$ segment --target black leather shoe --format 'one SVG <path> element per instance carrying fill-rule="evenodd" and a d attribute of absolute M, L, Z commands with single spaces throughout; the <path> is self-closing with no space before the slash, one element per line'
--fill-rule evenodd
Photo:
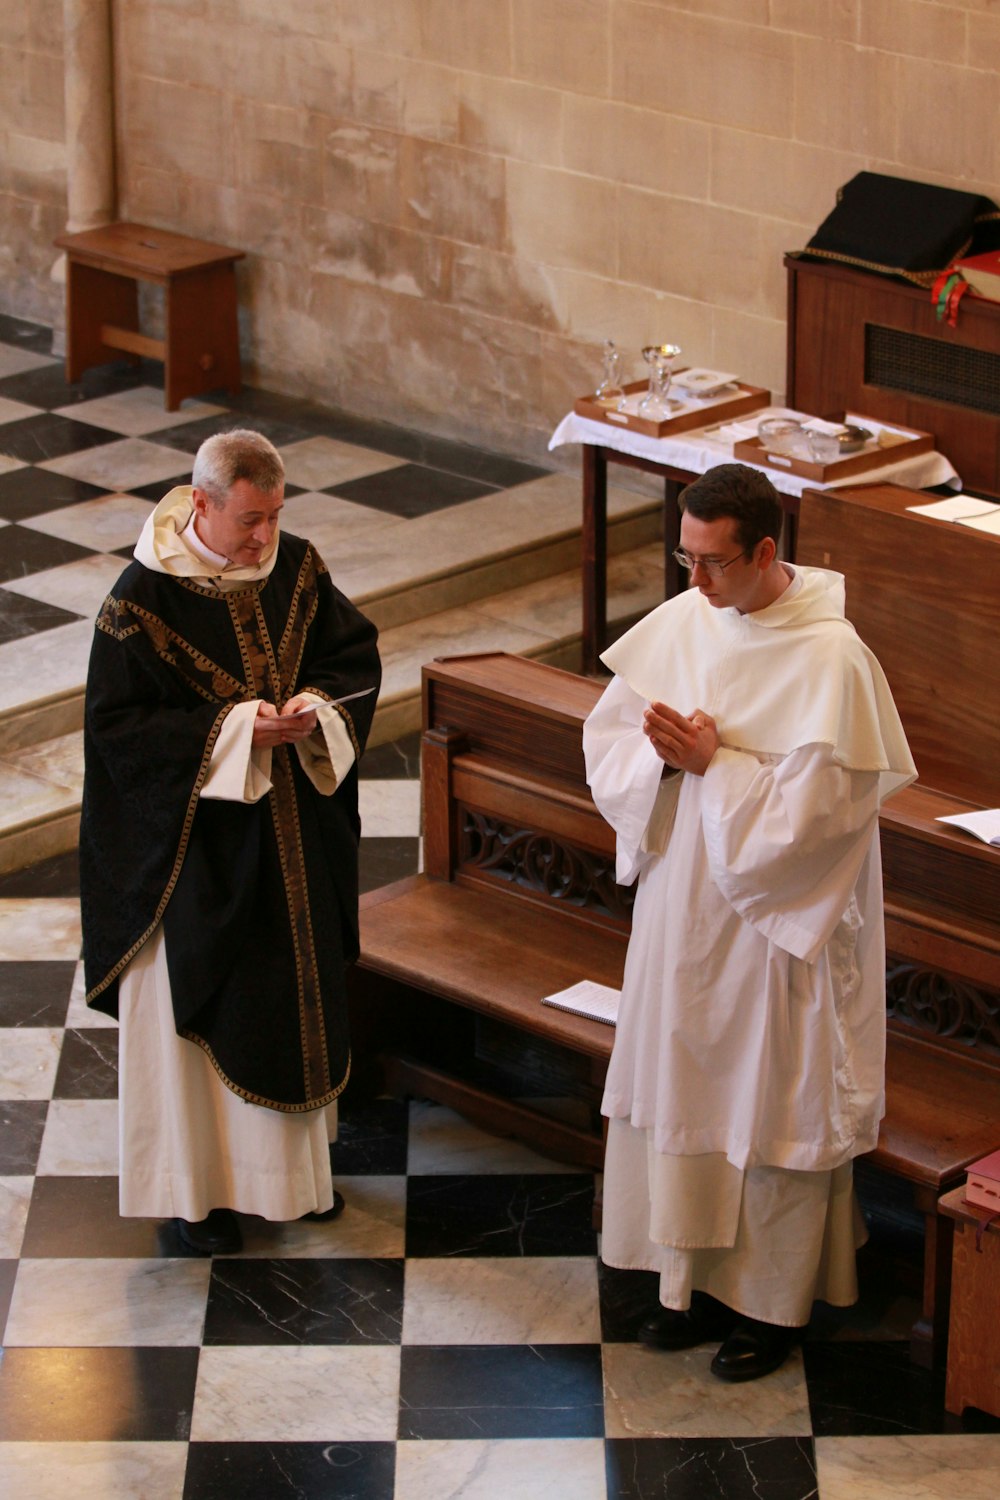
<path fill-rule="evenodd" d="M 311 1211 L 301 1216 L 301 1220 L 326 1223 L 339 1217 L 345 1208 L 345 1201 L 342 1195 L 334 1188 L 333 1193 L 333 1204 L 331 1208 L 325 1211 Z"/>
<path fill-rule="evenodd" d="M 668 1350 L 680 1350 L 723 1339 L 731 1332 L 738 1319 L 738 1314 L 706 1294 L 693 1293 L 690 1309 L 680 1310 L 664 1308 L 640 1326 L 637 1340 L 649 1347 Z"/>
<path fill-rule="evenodd" d="M 714 1376 L 729 1382 L 749 1381 L 766 1375 L 777 1369 L 785 1362 L 800 1330 L 771 1324 L 748 1318 L 741 1318 L 713 1358 L 710 1368 Z"/>
<path fill-rule="evenodd" d="M 234 1213 L 228 1209 L 213 1209 L 203 1221 L 191 1222 L 178 1218 L 176 1224 L 179 1237 L 188 1248 L 204 1255 L 227 1254 L 238 1253 L 242 1248 L 242 1235 Z"/>

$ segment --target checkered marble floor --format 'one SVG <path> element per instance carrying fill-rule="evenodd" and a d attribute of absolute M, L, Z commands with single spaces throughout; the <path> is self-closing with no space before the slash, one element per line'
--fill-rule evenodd
<path fill-rule="evenodd" d="M 904 1338 L 917 1304 L 869 1265 L 861 1305 L 849 1314 L 817 1313 L 806 1341 L 782 1371 L 751 1385 L 725 1387 L 709 1375 L 710 1348 L 669 1355 L 636 1345 L 636 1327 L 655 1305 L 654 1277 L 602 1268 L 591 1223 L 594 1178 L 478 1130 L 443 1108 L 419 1101 L 345 1099 L 333 1166 L 348 1209 L 336 1223 L 275 1225 L 244 1217 L 244 1252 L 212 1260 L 186 1256 L 171 1225 L 117 1217 L 116 1027 L 82 1005 L 75 859 L 65 855 L 0 879 L 0 1325 L 6 1327 L 0 1377 L 0 1494 L 21 1500 L 182 1500 L 323 1496 L 323 1500 L 606 1500 L 798 1500 L 950 1495 L 993 1500 L 1000 1463 L 1000 1425 L 968 1414 L 961 1429 L 943 1411 L 943 1375 L 911 1367 Z M 364 761 L 362 870 L 366 889 L 418 868 L 418 746 L 415 737 L 375 749 Z"/>
<path fill-rule="evenodd" d="M 652 1277 L 602 1268 L 591 1223 L 594 1180 L 422 1102 L 345 1100 L 333 1168 L 349 1207 L 334 1225 L 272 1225 L 245 1218 L 243 1253 L 213 1260 L 185 1255 L 171 1226 L 117 1217 L 116 1027 L 82 1005 L 75 858 L 66 855 L 0 878 L 0 1330 L 0 1494 L 16 1500 L 216 1500 L 299 1497 L 339 1500 L 661 1500 L 789 1500 L 952 1495 L 993 1500 L 1000 1463 L 1000 1425 L 967 1416 L 961 1429 L 943 1411 L 943 1376 L 911 1367 L 905 1340 L 915 1301 L 869 1264 L 858 1310 L 816 1316 L 806 1342 L 781 1372 L 748 1386 L 725 1387 L 708 1374 L 711 1348 L 668 1356 L 636 1345 L 635 1329 L 656 1303 Z M 336 536 L 393 526 L 540 478 L 530 466 L 252 391 L 224 405 L 202 402 L 165 414 L 155 367 L 108 367 L 67 388 L 44 329 L 0 317 L 0 641 L 19 678 L 57 669 L 129 553 L 140 520 L 172 480 L 184 480 L 200 438 L 237 415 L 282 446 L 307 535 L 329 521 Z M 414 737 L 372 750 L 362 766 L 362 882 L 368 890 L 419 867 L 418 746 Z"/>

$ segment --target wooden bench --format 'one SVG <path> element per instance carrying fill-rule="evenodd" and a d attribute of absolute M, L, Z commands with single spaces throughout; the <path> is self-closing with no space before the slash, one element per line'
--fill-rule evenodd
<path fill-rule="evenodd" d="M 55 244 L 67 253 L 66 382 L 75 383 L 88 367 L 107 362 L 116 351 L 164 362 L 165 406 L 173 412 L 185 398 L 223 387 L 235 395 L 241 387 L 235 264 L 245 252 L 134 223 L 121 222 L 55 238 Z M 164 339 L 157 339 L 140 333 L 137 287 L 138 281 L 160 285 L 164 291 Z"/>
<path fill-rule="evenodd" d="M 362 1068 L 378 1059 L 378 1084 L 446 1103 L 492 1129 L 517 1136 L 564 1160 L 599 1169 L 603 1160 L 600 1100 L 614 1028 L 541 1005 L 541 998 L 586 977 L 620 989 L 629 927 L 629 895 L 614 885 L 614 835 L 594 808 L 585 780 L 580 731 L 599 689 L 584 679 L 513 656 L 497 654 L 437 662 L 424 669 L 423 811 L 425 873 L 371 893 L 361 900 L 361 957 L 354 971 L 354 1050 Z M 578 1120 L 555 1119 L 530 1097 L 545 1094 L 576 1100 Z"/>
<path fill-rule="evenodd" d="M 361 957 L 352 977 L 356 1067 L 371 1086 L 443 1102 L 490 1129 L 521 1138 L 557 1158 L 599 1169 L 603 1160 L 600 1100 L 614 1029 L 543 1006 L 540 998 L 586 977 L 620 988 L 632 895 L 614 884 L 614 836 L 594 807 L 585 781 L 581 741 L 582 723 L 601 691 L 599 684 L 528 660 L 497 654 L 435 662 L 424 669 L 423 780 L 425 872 L 364 896 L 361 905 Z M 882 841 L 891 896 L 887 922 L 891 951 L 886 1116 L 870 1163 L 907 1183 L 925 1223 L 923 1307 L 910 1344 L 914 1360 L 927 1364 L 944 1352 L 952 1224 L 937 1214 L 937 1197 L 963 1180 L 966 1165 L 996 1145 L 1000 1136 L 1000 1067 L 917 1031 L 905 1015 L 914 949 L 921 952 L 920 975 L 947 986 L 957 970 L 988 981 L 1000 956 L 1000 942 L 987 921 L 936 934 L 937 948 L 929 948 L 934 920 L 906 890 L 906 871 L 921 868 L 928 840 L 962 861 L 969 841 L 933 822 L 935 813 L 957 805 L 916 788 L 890 801 L 882 818 Z M 576 1122 L 554 1117 L 524 1094 L 569 1096 L 581 1113 Z M 1000 860 L 983 848 L 981 869 L 1000 881 Z"/>

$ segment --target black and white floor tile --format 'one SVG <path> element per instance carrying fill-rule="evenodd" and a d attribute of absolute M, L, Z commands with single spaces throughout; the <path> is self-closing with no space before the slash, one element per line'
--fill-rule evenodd
<path fill-rule="evenodd" d="M 426 1101 L 346 1100 L 332 1164 L 348 1210 L 332 1225 L 243 1220 L 245 1251 L 212 1260 L 186 1256 L 170 1225 L 117 1217 L 115 1026 L 82 1006 L 78 964 L 79 920 L 74 859 L 66 855 L 0 878 L 0 1325 L 6 1324 L 0 1379 L 0 1494 L 49 1500 L 71 1488 L 79 1500 L 300 1496 L 436 1500 L 441 1497 L 608 1500 L 871 1497 L 907 1493 L 938 1495 L 954 1483 L 975 1500 L 993 1493 L 1000 1437 L 985 1421 L 959 1429 L 943 1412 L 943 1376 L 911 1366 L 904 1334 L 915 1304 L 871 1269 L 860 1308 L 848 1315 L 825 1312 L 785 1369 L 760 1382 L 731 1388 L 709 1376 L 710 1348 L 668 1356 L 635 1344 L 636 1328 L 656 1300 L 652 1277 L 602 1267 L 592 1226 L 593 1177 L 484 1132 Z M 364 840 L 363 861 L 369 885 L 417 867 L 415 738 L 373 751 L 364 774 L 364 805 L 392 809 Z"/>
<path fill-rule="evenodd" d="M 82 1004 L 76 858 L 62 855 L 0 879 L 0 1494 L 16 1500 L 278 1500 L 302 1496 L 326 1500 L 743 1500 L 867 1500 L 896 1495 L 992 1500 L 1000 1467 L 999 1424 L 945 1417 L 942 1374 L 911 1366 L 905 1339 L 915 1300 L 870 1262 L 861 1305 L 849 1315 L 818 1312 L 806 1341 L 780 1373 L 747 1386 L 726 1387 L 709 1376 L 710 1347 L 669 1356 L 636 1345 L 635 1330 L 656 1302 L 652 1277 L 604 1269 L 591 1223 L 594 1180 L 422 1101 L 345 1099 L 332 1164 L 349 1207 L 335 1224 L 243 1222 L 244 1252 L 215 1260 L 186 1256 L 170 1225 L 117 1217 L 117 1028 Z M 0 639 L 18 673 L 55 674 L 69 634 L 83 631 L 164 484 L 186 478 L 197 442 L 236 414 L 281 442 L 304 531 L 405 525 L 417 508 L 452 507 L 538 475 L 527 466 L 257 391 L 164 414 L 155 368 L 108 367 L 67 388 L 44 329 L 0 317 Z M 362 884 L 366 891 L 419 868 L 419 749 L 414 736 L 372 750 L 362 766 Z"/>

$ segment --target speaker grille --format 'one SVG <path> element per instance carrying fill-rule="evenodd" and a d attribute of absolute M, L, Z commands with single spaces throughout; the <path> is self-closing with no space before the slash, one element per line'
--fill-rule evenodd
<path fill-rule="evenodd" d="M 1000 355 L 874 324 L 865 324 L 865 383 L 1000 416 Z"/>

